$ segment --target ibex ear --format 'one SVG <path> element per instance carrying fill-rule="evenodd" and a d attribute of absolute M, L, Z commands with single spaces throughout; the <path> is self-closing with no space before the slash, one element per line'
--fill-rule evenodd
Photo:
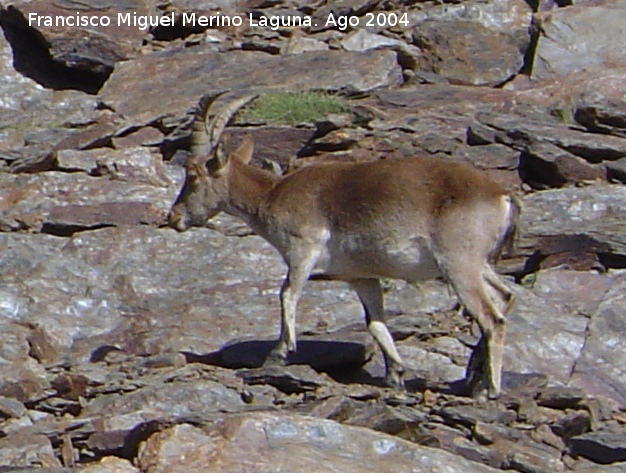
<path fill-rule="evenodd" d="M 224 172 L 231 158 L 228 152 L 230 145 L 230 136 L 228 133 L 224 133 L 221 138 L 214 151 L 214 155 L 207 163 L 207 168 L 210 174 L 216 177 Z"/>
<path fill-rule="evenodd" d="M 231 154 L 231 159 L 236 159 L 240 162 L 244 164 L 248 164 L 252 157 L 254 149 L 254 141 L 251 135 L 247 134 L 244 138 L 242 142 L 235 151 Z"/>

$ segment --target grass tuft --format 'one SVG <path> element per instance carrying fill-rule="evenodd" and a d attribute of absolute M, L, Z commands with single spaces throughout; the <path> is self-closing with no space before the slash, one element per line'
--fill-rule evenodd
<path fill-rule="evenodd" d="M 238 118 L 243 121 L 260 122 L 276 125 L 296 125 L 304 123 L 311 123 L 320 120 L 333 113 L 350 113 L 350 107 L 343 98 L 326 92 L 312 91 L 303 91 L 301 92 L 279 92 L 260 95 L 251 105 L 242 111 Z"/>

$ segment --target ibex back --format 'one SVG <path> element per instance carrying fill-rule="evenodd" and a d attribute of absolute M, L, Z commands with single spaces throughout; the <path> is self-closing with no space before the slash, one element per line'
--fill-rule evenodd
<path fill-rule="evenodd" d="M 180 231 L 206 224 L 207 219 L 222 211 L 241 218 L 279 251 L 289 268 L 280 293 L 282 321 L 280 339 L 266 362 L 285 362 L 288 352 L 296 350 L 296 308 L 303 286 L 314 271 L 331 279 L 347 281 L 356 292 L 363 306 L 368 328 L 382 350 L 386 365 L 386 380 L 389 385 L 403 388 L 403 363 L 384 321 L 383 299 L 379 278 L 386 277 L 417 281 L 443 276 L 454 289 L 464 307 L 480 326 L 482 337 L 468 365 L 467 379 L 475 393 L 487 388 L 490 398 L 499 396 L 505 331 L 505 314 L 513 300 L 512 293 L 501 281 L 490 264 L 513 234 L 519 212 L 519 203 L 481 172 L 467 166 L 429 157 L 383 160 L 359 163 L 333 163 L 309 166 L 282 177 L 249 165 L 254 145 L 249 137 L 234 153 L 225 154 L 219 137 L 236 110 L 254 98 L 249 96 L 231 102 L 205 126 L 205 114 L 215 96 L 202 100 L 194 124 L 192 152 L 187 168 L 186 181 L 170 213 L 169 224 Z"/>

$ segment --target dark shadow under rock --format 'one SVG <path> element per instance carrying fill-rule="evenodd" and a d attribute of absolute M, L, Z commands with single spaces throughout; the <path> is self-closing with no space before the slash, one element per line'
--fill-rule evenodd
<path fill-rule="evenodd" d="M 16 70 L 47 88 L 59 90 L 66 89 L 75 89 L 91 94 L 96 94 L 111 74 L 113 67 L 103 68 L 99 71 L 72 68 L 54 60 L 51 55 L 45 40 L 38 31 L 29 26 L 22 13 L 13 7 L 0 11 L 0 25 L 13 50 L 13 64 Z"/>

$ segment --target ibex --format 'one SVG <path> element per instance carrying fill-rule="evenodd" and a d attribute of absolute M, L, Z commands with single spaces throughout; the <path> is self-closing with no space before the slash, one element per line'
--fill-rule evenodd
<path fill-rule="evenodd" d="M 192 152 L 187 165 L 185 182 L 169 214 L 169 225 L 182 232 L 193 226 L 204 226 L 209 218 L 222 211 L 240 218 L 278 250 L 288 268 L 280 293 L 281 328 L 279 341 L 265 363 L 284 363 L 289 352 L 296 351 L 296 307 L 304 285 L 315 270 L 325 278 L 346 281 L 356 292 L 364 309 L 367 326 L 384 354 L 387 384 L 400 389 L 404 387 L 404 365 L 385 322 L 380 277 L 419 281 L 443 276 L 455 291 L 462 305 L 479 325 L 482 336 L 469 361 L 466 376 L 475 394 L 487 388 L 489 397 L 496 398 L 500 392 L 506 314 L 513 300 L 513 294 L 499 278 L 490 264 L 512 237 L 519 214 L 519 202 L 481 172 L 468 166 L 429 157 L 421 157 L 353 163 L 330 163 L 307 166 L 283 177 L 248 164 L 254 148 L 250 137 L 232 153 L 226 152 L 219 138 L 235 112 L 256 97 L 250 95 L 231 101 L 213 116 L 207 113 L 218 94 L 202 98 L 195 117 L 192 136 Z"/>

